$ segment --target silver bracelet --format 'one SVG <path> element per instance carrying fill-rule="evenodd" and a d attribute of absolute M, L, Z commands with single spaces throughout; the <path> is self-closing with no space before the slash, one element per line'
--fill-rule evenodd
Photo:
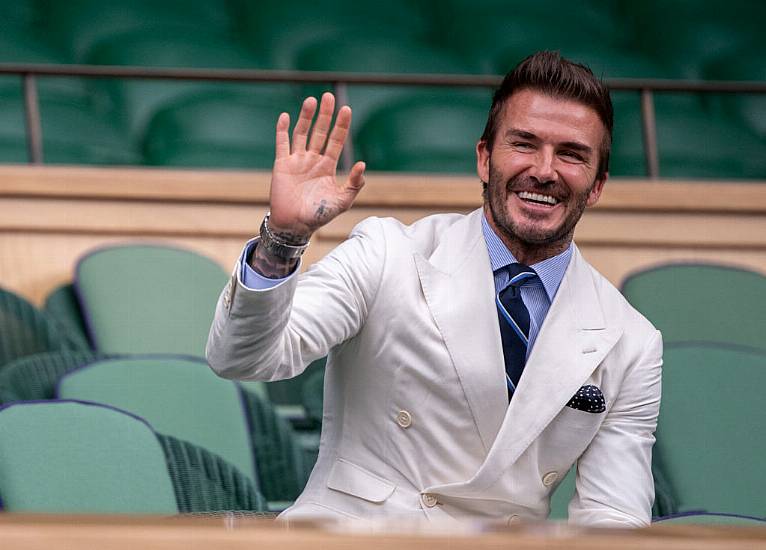
<path fill-rule="evenodd" d="M 264 247 L 269 253 L 279 258 L 286 260 L 290 260 L 299 258 L 309 246 L 310 241 L 298 245 L 290 244 L 273 234 L 269 226 L 268 222 L 270 218 L 270 211 L 264 218 L 260 228 L 260 236 L 261 240 L 259 245 Z"/>

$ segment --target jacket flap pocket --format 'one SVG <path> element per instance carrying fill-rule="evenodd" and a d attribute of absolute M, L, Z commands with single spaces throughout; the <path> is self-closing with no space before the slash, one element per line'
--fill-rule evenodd
<path fill-rule="evenodd" d="M 368 501 L 378 503 L 382 502 L 389 498 L 395 489 L 395 485 L 356 465 L 343 459 L 337 459 L 330 472 L 327 483 L 328 488 L 361 498 Z"/>

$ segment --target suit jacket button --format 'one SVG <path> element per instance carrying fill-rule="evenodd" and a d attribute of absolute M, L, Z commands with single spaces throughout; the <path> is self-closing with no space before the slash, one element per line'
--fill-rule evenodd
<path fill-rule="evenodd" d="M 421 496 L 422 501 L 425 506 L 429 508 L 432 508 L 438 504 L 438 500 L 434 495 L 427 493 L 423 493 Z"/>
<path fill-rule="evenodd" d="M 507 522 L 508 526 L 512 525 L 517 524 L 521 522 L 521 517 L 517 514 L 512 514 L 509 518 Z"/>
<path fill-rule="evenodd" d="M 410 427 L 412 423 L 412 418 L 410 413 L 406 410 L 402 410 L 397 413 L 396 422 L 400 427 L 405 429 Z"/>
<path fill-rule="evenodd" d="M 552 485 L 558 478 L 558 473 L 554 471 L 545 474 L 542 479 L 543 485 L 547 487 Z"/>

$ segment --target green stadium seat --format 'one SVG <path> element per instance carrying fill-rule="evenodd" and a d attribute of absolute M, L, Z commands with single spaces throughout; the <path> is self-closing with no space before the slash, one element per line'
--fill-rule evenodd
<path fill-rule="evenodd" d="M 228 275 L 213 261 L 196 253 L 167 246 L 134 244 L 101 248 L 81 258 L 76 269 L 75 283 L 89 330 L 90 340 L 99 352 L 111 354 L 134 354 L 165 353 L 203 357 L 208 333 L 218 296 L 228 280 Z"/>
<path fill-rule="evenodd" d="M 278 415 L 270 402 L 256 391 L 249 390 L 245 383 L 241 383 L 243 402 L 247 416 L 253 446 L 258 463 L 259 487 L 264 496 L 268 499 L 271 509 L 276 510 L 285 508 L 287 504 L 296 499 L 303 489 L 316 459 L 311 451 L 318 446 L 307 446 L 285 419 Z"/>
<path fill-rule="evenodd" d="M 157 438 L 162 446 L 166 456 L 168 471 L 172 480 L 177 504 L 181 514 L 219 513 L 224 512 L 251 513 L 264 516 L 271 515 L 268 504 L 250 479 L 233 466 L 219 456 L 200 447 L 165 434 L 156 433 Z"/>
<path fill-rule="evenodd" d="M 443 3 L 435 14 L 433 41 L 480 66 L 480 72 L 504 74 L 518 61 L 538 50 L 562 50 L 587 44 L 597 44 L 600 49 L 618 47 L 624 35 L 620 20 L 614 17 L 609 9 L 603 10 L 589 2 L 578 2 L 574 5 L 570 2 L 529 2 L 522 0 L 495 0 L 476 3 L 465 0 L 451 0 Z M 500 61 L 513 62 L 507 66 L 497 67 Z"/>
<path fill-rule="evenodd" d="M 766 142 L 760 139 L 743 124 L 731 117 L 694 104 L 694 100 L 687 94 L 663 94 L 655 94 L 655 112 L 659 158 L 659 173 L 661 177 L 696 179 L 766 179 Z M 630 104 L 625 103 L 615 104 L 615 122 L 613 139 L 612 176 L 646 176 L 640 109 L 638 94 L 632 94 L 636 101 Z"/>
<path fill-rule="evenodd" d="M 760 426 L 763 408 L 762 389 L 766 383 L 766 351 L 750 348 L 702 343 L 698 344 L 670 344 L 665 346 L 663 376 L 663 399 L 658 425 L 655 452 L 667 477 L 678 512 L 700 511 L 744 515 L 766 518 L 766 478 L 760 474 L 761 459 L 766 453 L 766 433 Z M 717 315 L 715 304 L 711 303 L 706 315 Z M 734 330 L 748 323 L 740 317 Z M 752 295 L 750 303 L 763 305 Z M 760 326 L 762 334 L 764 322 L 761 316 Z"/>
<path fill-rule="evenodd" d="M 302 385 L 301 392 L 302 403 L 305 410 L 307 419 L 316 426 L 321 426 L 323 415 L 324 368 L 309 373 Z M 323 364 L 325 360 L 320 360 Z"/>
<path fill-rule="evenodd" d="M 179 512 L 163 449 L 150 426 L 139 419 L 114 409 L 74 402 L 14 404 L 0 408 L 0 495 L 5 510 L 10 512 L 175 514 Z"/>
<path fill-rule="evenodd" d="M 186 30 L 159 29 L 151 32 L 143 30 L 116 35 L 104 39 L 92 49 L 87 59 L 88 63 L 100 65 L 118 65 L 175 68 L 238 69 L 251 69 L 262 68 L 261 62 L 250 52 L 229 39 L 228 35 L 209 33 L 191 33 Z M 253 94 L 278 96 L 291 89 L 290 85 L 229 83 L 213 82 L 126 79 L 122 80 L 101 80 L 93 82 L 93 88 L 98 89 L 111 98 L 114 108 L 123 114 L 123 122 L 136 139 L 141 138 L 152 115 L 161 108 L 174 104 L 184 97 L 200 93 L 219 94 L 235 90 L 245 94 Z"/>
<path fill-rule="evenodd" d="M 568 518 L 568 505 L 575 492 L 576 476 L 576 467 L 572 467 L 567 474 L 554 491 L 551 497 L 550 513 L 549 518 L 555 520 L 563 520 Z"/>
<path fill-rule="evenodd" d="M 649 0 L 641 2 L 622 2 L 622 19 L 632 23 L 633 31 L 628 33 L 635 47 L 669 68 L 673 78 L 701 79 L 706 65 L 735 51 L 750 47 L 753 52 L 763 51 L 766 46 L 761 22 L 766 18 L 766 5 L 748 0 L 733 0 L 725 4 L 712 0 L 678 0 L 671 2 L 660 0 Z"/>
<path fill-rule="evenodd" d="M 43 142 L 43 159 L 46 164 L 88 164 L 111 165 L 132 165 L 140 163 L 141 158 L 122 131 L 117 127 L 109 117 L 100 115 L 82 102 L 49 100 L 41 103 L 40 107 Z M 0 101 L 0 163 L 24 163 L 28 162 L 23 102 L 20 97 L 12 98 L 7 97 Z M 75 127 L 78 131 L 72 132 Z"/>
<path fill-rule="evenodd" d="M 0 496 L 5 510 L 10 512 L 167 514 L 239 511 L 260 513 L 266 510 L 265 502 L 252 483 L 235 468 L 218 456 L 188 442 L 156 432 L 142 419 L 119 410 L 94 403 L 67 401 L 53 401 L 45 403 L 14 403 L 0 408 Z"/>
<path fill-rule="evenodd" d="M 64 374 L 96 360 L 106 358 L 91 351 L 59 351 L 38 353 L 17 359 L 0 368 L 0 404 L 4 404 L 14 401 L 25 401 L 48 400 L 55 398 L 58 381 Z"/>
<path fill-rule="evenodd" d="M 296 53 L 319 41 L 334 37 L 347 37 L 351 40 L 357 39 L 386 38 L 392 41 L 419 39 L 427 36 L 433 17 L 433 12 L 409 0 L 390 0 L 383 10 L 378 3 L 353 0 L 336 0 L 331 3 L 297 0 L 288 3 L 277 0 L 262 0 L 258 2 L 239 1 L 232 12 L 237 23 L 238 32 L 267 63 L 272 69 L 295 69 Z"/>
<path fill-rule="evenodd" d="M 60 331 L 58 326 L 43 313 L 25 299 L 11 291 L 0 288 L 0 373 L 6 365 L 16 359 L 42 352 L 72 349 L 72 344 Z"/>
<path fill-rule="evenodd" d="M 275 509 L 281 509 L 301 493 L 314 462 L 305 463 L 306 452 L 301 448 L 286 420 L 277 415 L 261 388 L 253 383 L 240 383 L 243 409 L 237 414 L 247 414 L 248 439 L 257 458 L 259 483 L 248 482 L 254 487 L 258 485 Z M 13 361 L 0 371 L 0 405 L 16 401 L 34 401 L 55 399 L 59 380 L 67 374 L 80 368 L 103 360 L 119 358 L 105 356 L 86 351 L 41 353 Z M 179 447 L 171 441 L 168 451 L 183 457 L 187 452 L 191 455 L 178 466 L 180 476 L 191 469 L 189 475 L 204 477 L 205 472 L 210 469 L 208 464 L 196 457 L 201 452 L 194 449 L 184 451 L 191 443 Z M 191 501 L 192 510 L 182 508 L 182 512 L 217 510 L 208 500 L 221 491 L 215 490 L 209 498 L 210 491 L 203 487 L 183 496 L 184 501 Z M 248 479 L 242 471 L 237 469 L 239 478 Z M 205 479 L 199 479 L 195 484 L 206 485 Z M 163 359 L 155 355 L 156 362 Z M 227 482 L 226 486 L 235 487 Z"/>
<path fill-rule="evenodd" d="M 657 518 L 653 519 L 653 523 L 657 525 L 729 525 L 748 526 L 760 528 L 766 527 L 766 519 L 734 514 L 701 513 L 689 513 Z"/>
<path fill-rule="evenodd" d="M 8 28 L 30 28 L 35 24 L 36 8 L 35 0 L 19 0 L 14 2 L 6 2 L 0 3 L 0 17 L 4 24 L 4 30 Z"/>
<path fill-rule="evenodd" d="M 49 317 L 57 322 L 63 333 L 80 348 L 85 349 L 90 348 L 90 343 L 87 336 L 87 331 L 80 307 L 75 294 L 73 285 L 70 283 L 66 283 L 55 288 L 48 294 L 44 301 L 43 310 Z"/>
<path fill-rule="evenodd" d="M 448 51 L 438 49 L 418 41 L 407 39 L 392 40 L 386 37 L 375 36 L 365 37 L 343 35 L 329 37 L 308 43 L 297 52 L 293 64 L 296 69 L 308 71 L 333 71 L 363 73 L 381 73 L 468 74 L 477 72 L 475 68 Z M 353 126 L 356 130 L 365 124 L 370 114 L 376 109 L 405 97 L 409 98 L 422 97 L 425 102 L 436 96 L 447 98 L 472 94 L 479 98 L 492 98 L 488 90 L 467 88 L 458 90 L 447 88 L 434 88 L 418 86 L 395 86 L 349 85 L 347 89 L 348 101 L 353 110 Z M 304 86 L 304 96 L 312 95 L 318 98 L 329 86 Z"/>
<path fill-rule="evenodd" d="M 0 35 L 0 62 L 4 63 L 45 64 L 64 64 L 73 62 L 72 58 L 58 50 L 46 42 L 44 35 L 35 27 L 22 27 L 4 26 L 3 31 Z M 56 100 L 72 100 L 82 102 L 84 108 L 88 108 L 87 101 L 91 99 L 91 95 L 84 80 L 72 77 L 36 77 L 38 97 L 43 104 L 49 99 Z M 0 98 L 10 98 L 18 101 L 21 97 L 21 77 L 3 75 L 0 79 Z"/>
<path fill-rule="evenodd" d="M 444 173 L 476 173 L 475 146 L 483 131 L 490 103 L 478 100 L 474 97 L 455 94 L 451 99 L 436 95 L 430 102 L 421 97 L 400 100 L 375 111 L 358 131 L 355 142 L 356 157 L 365 160 L 370 170 L 385 171 L 402 171 Z"/>
<path fill-rule="evenodd" d="M 293 112 L 300 103 L 299 95 L 278 98 L 258 96 L 258 88 L 254 88 L 249 98 L 238 94 L 214 93 L 187 98 L 159 111 L 152 119 L 143 144 L 148 164 L 165 166 L 239 168 L 271 169 L 274 161 L 275 133 L 276 120 L 282 111 Z M 294 122 L 297 112 L 291 118 Z"/>
<path fill-rule="evenodd" d="M 238 388 L 234 382 L 217 377 L 204 361 L 163 356 L 133 357 L 98 360 L 65 374 L 59 381 L 57 394 L 59 398 L 98 402 L 130 412 L 147 420 L 156 431 L 184 440 L 211 451 L 225 459 L 257 483 L 256 462 Z"/>
<path fill-rule="evenodd" d="M 196 0 L 192 2 L 181 0 L 165 0 L 158 2 L 151 0 L 71 0 L 63 3 L 57 0 L 37 0 L 36 10 L 41 29 L 57 48 L 65 51 L 79 63 L 84 62 L 92 48 L 103 40 L 126 32 L 164 30 L 186 31 L 199 37 L 211 32 L 225 32 L 232 23 L 228 13 L 226 0 Z"/>
<path fill-rule="evenodd" d="M 728 56 L 723 57 L 706 67 L 703 77 L 713 80 L 754 81 L 761 82 L 766 81 L 766 63 L 760 51 L 751 46 L 743 50 L 734 52 Z M 746 123 L 762 140 L 766 140 L 766 94 L 737 94 L 723 94 L 716 98 L 725 111 L 738 117 Z"/>
<path fill-rule="evenodd" d="M 764 334 L 764 305 L 766 301 L 766 277 L 762 274 L 744 269 L 712 264 L 691 264 L 670 264 L 651 268 L 634 273 L 626 278 L 621 289 L 626 298 L 661 331 L 665 343 L 709 342 L 724 345 L 732 345 L 748 347 L 766 351 L 766 338 Z"/>
<path fill-rule="evenodd" d="M 309 414 L 305 406 L 305 385 L 318 373 L 323 373 L 326 363 L 326 358 L 322 358 L 310 364 L 300 375 L 293 378 L 264 383 L 269 401 L 274 405 L 281 416 L 289 420 L 295 428 L 313 430 L 320 427 Z M 320 395 L 320 414 L 319 418 L 321 421 L 321 392 Z"/>

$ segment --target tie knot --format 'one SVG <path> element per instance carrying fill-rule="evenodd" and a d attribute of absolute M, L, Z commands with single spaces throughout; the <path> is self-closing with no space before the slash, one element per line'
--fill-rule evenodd
<path fill-rule="evenodd" d="M 518 288 L 537 277 L 535 270 L 530 267 L 520 263 L 513 263 L 507 266 L 507 271 L 509 275 L 509 280 L 508 285 Z"/>

